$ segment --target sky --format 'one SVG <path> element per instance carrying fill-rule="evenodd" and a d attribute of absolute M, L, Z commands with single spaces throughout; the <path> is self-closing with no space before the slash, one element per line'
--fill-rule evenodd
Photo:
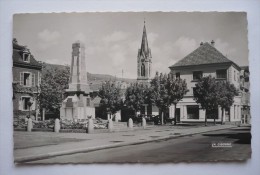
<path fill-rule="evenodd" d="M 26 45 L 37 60 L 54 64 L 69 65 L 71 61 L 72 43 L 79 40 L 85 44 L 86 52 L 86 68 L 89 73 L 108 74 L 119 77 L 130 78 L 137 78 L 137 54 L 141 44 L 144 23 L 145 22 L 148 39 L 148 44 L 152 54 L 152 76 L 157 71 L 167 73 L 170 71 L 169 67 L 199 47 L 200 42 L 210 42 L 214 39 L 216 48 L 231 60 L 241 66 L 248 66 L 248 60 L 247 18 L 246 13 L 240 12 L 137 12 L 107 12 L 99 13 L 90 12 L 86 13 L 61 13 L 29 14 L 18 14 L 14 15 L 13 30 L 13 37 L 17 39 L 20 45 Z"/>

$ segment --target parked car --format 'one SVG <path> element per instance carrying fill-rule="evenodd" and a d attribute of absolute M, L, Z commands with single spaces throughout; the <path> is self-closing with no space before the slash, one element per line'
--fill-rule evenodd
<path fill-rule="evenodd" d="M 155 125 L 160 125 L 161 123 L 161 117 L 158 115 L 157 115 L 153 117 L 153 120 Z M 171 122 L 171 124 L 173 120 L 174 122 L 174 119 L 166 118 L 164 116 L 164 123 L 163 121 L 164 124 L 168 122 Z"/>

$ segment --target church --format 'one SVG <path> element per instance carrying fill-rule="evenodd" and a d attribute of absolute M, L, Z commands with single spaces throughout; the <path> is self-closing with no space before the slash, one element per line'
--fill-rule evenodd
<path fill-rule="evenodd" d="M 142 38 L 141 47 L 142 48 L 138 49 L 137 63 L 137 81 L 140 82 L 145 83 L 149 83 L 149 82 L 151 79 L 152 60 L 152 57 L 151 50 L 148 45 L 147 35 L 146 30 L 145 21 L 144 23 L 143 33 Z"/>
<path fill-rule="evenodd" d="M 144 20 L 144 24 L 143 31 L 141 45 L 140 49 L 138 49 L 137 62 L 137 82 L 145 84 L 149 86 L 152 78 L 152 73 L 151 75 L 152 69 L 152 58 L 151 49 L 149 48 L 147 34 L 146 29 L 145 22 Z M 141 111 L 137 114 L 145 115 L 143 116 L 159 115 L 159 109 L 156 107 L 157 106 L 144 104 L 144 105 L 141 109 Z M 167 117 L 169 113 L 167 111 L 166 113 L 166 117 Z"/>

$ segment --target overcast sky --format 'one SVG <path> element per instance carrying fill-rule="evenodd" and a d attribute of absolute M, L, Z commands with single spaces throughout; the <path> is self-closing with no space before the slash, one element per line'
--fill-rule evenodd
<path fill-rule="evenodd" d="M 233 12 L 217 13 L 207 12 L 200 13 L 190 12 L 167 12 L 140 12 L 136 13 L 66 13 L 34 14 L 19 14 L 14 16 L 14 22 L 13 29 L 14 35 L 20 45 L 27 45 L 31 52 L 37 60 L 55 64 L 70 64 L 72 47 L 72 43 L 79 40 L 85 43 L 86 51 L 86 63 L 87 71 L 91 73 L 98 73 L 114 75 L 121 78 L 123 69 L 125 78 L 137 78 L 137 52 L 140 47 L 143 28 L 145 18 L 148 37 L 148 42 L 152 55 L 152 74 L 156 71 L 163 72 L 169 72 L 169 67 L 198 47 L 200 42 L 208 42 L 215 39 L 215 47 L 231 60 L 241 66 L 248 65 L 248 51 L 247 24 L 246 13 Z"/>

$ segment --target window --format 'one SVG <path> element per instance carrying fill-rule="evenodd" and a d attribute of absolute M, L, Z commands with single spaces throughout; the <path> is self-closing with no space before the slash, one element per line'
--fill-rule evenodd
<path fill-rule="evenodd" d="M 193 72 L 193 80 L 200 80 L 198 79 L 202 78 L 203 72 L 201 71 L 197 71 Z"/>
<path fill-rule="evenodd" d="M 23 85 L 25 86 L 29 86 L 30 74 L 31 73 L 24 73 Z"/>
<path fill-rule="evenodd" d="M 20 102 L 21 100 L 21 102 L 20 106 L 21 104 L 20 109 L 24 111 L 29 111 L 29 106 L 30 108 L 29 103 L 31 98 L 29 97 L 21 97 Z"/>
<path fill-rule="evenodd" d="M 236 81 L 236 72 L 234 70 L 234 81 Z"/>
<path fill-rule="evenodd" d="M 141 66 L 141 76 L 145 76 L 145 65 L 143 63 Z"/>
<path fill-rule="evenodd" d="M 35 74 L 33 74 L 29 72 L 21 72 L 20 75 L 20 85 L 29 87 L 31 86 L 35 86 Z"/>
<path fill-rule="evenodd" d="M 33 97 L 27 96 L 22 96 L 21 98 L 20 96 L 19 105 L 19 110 L 24 111 L 35 110 L 35 99 L 31 98 Z"/>
<path fill-rule="evenodd" d="M 193 96 L 194 95 L 195 89 L 195 87 L 192 88 L 193 92 Z"/>
<path fill-rule="evenodd" d="M 219 79 L 226 79 L 227 77 L 227 71 L 224 69 L 220 69 L 222 70 L 216 70 L 216 78 Z"/>
<path fill-rule="evenodd" d="M 176 79 L 180 78 L 180 72 L 178 72 L 174 75 L 176 75 Z"/>
<path fill-rule="evenodd" d="M 23 61 L 25 62 L 29 62 L 30 60 L 30 54 L 28 53 L 23 53 Z"/>
<path fill-rule="evenodd" d="M 197 105 L 187 105 L 187 118 L 190 119 L 199 119 L 199 106 Z"/>

